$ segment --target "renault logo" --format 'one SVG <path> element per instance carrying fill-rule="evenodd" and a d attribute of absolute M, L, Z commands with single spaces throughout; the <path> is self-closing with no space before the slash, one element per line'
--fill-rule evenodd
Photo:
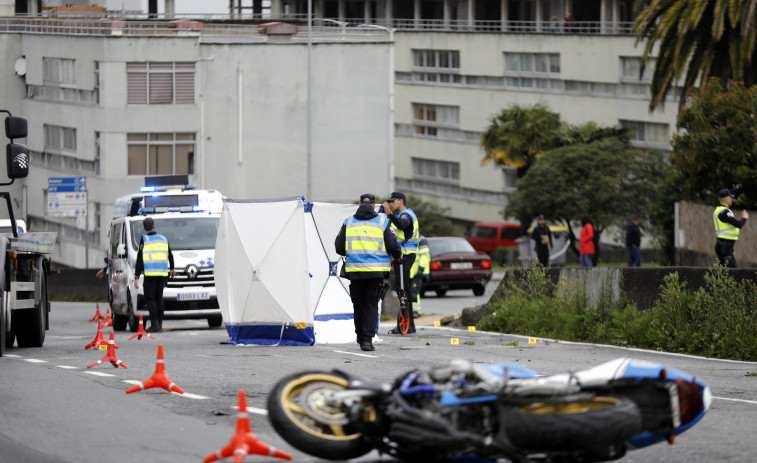
<path fill-rule="evenodd" d="M 194 279 L 198 277 L 199 271 L 198 267 L 194 265 L 188 265 L 185 269 L 185 273 L 186 273 L 189 279 Z"/>

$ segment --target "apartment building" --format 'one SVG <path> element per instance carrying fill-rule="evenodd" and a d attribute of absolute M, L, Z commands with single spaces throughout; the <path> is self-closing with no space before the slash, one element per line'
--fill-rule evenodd
<path fill-rule="evenodd" d="M 641 147 L 668 149 L 678 107 L 672 96 L 665 108 L 649 113 L 649 73 L 639 77 L 641 49 L 631 32 L 632 0 L 312 0 L 315 43 L 312 54 L 313 114 L 312 118 L 313 200 L 353 201 L 356 191 L 388 192 L 396 188 L 449 207 L 451 217 L 465 221 L 497 221 L 515 187 L 515 172 L 481 165 L 480 137 L 492 115 L 512 104 L 545 104 L 571 124 L 594 122 L 635 128 L 634 143 Z M 3 101 L 30 119 L 32 177 L 22 184 L 27 200 L 25 213 L 32 228 L 60 227 L 72 240 L 61 260 L 80 266 L 82 236 L 89 230 L 93 247 L 103 251 L 113 198 L 138 188 L 145 173 L 187 173 L 198 186 L 218 189 L 230 197 L 264 198 L 305 194 L 307 51 L 305 32 L 308 0 L 230 1 L 230 18 L 240 25 L 207 21 L 198 29 L 171 28 L 168 19 L 181 16 L 180 10 L 148 22 L 111 14 L 127 21 L 100 20 L 120 27 L 102 33 L 87 28 L 54 33 L 0 30 L 8 63 L 23 57 L 28 72 L 23 77 L 3 68 Z M 43 184 L 48 176 L 88 175 L 92 210 L 87 223 L 78 218 L 65 223 L 45 217 Z M 275 20 L 300 26 L 293 37 L 260 36 L 254 23 Z M 355 173 L 368 169 L 374 176 L 356 178 Z M 90 255 L 89 266 L 101 259 Z M 569 11 L 575 20 L 564 21 Z"/>

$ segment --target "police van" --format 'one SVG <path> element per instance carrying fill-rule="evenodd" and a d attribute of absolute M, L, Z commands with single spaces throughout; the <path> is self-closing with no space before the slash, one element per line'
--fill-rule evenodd
<path fill-rule="evenodd" d="M 163 293 L 165 306 L 164 319 L 207 319 L 209 327 L 221 327 L 222 317 L 217 298 L 214 277 L 214 259 L 215 245 L 223 198 L 220 192 L 213 190 L 198 190 L 186 184 L 187 176 L 172 176 L 168 177 L 147 177 L 140 193 L 123 196 L 117 199 L 109 232 L 108 266 L 109 296 L 114 330 L 121 331 L 128 327 L 131 332 L 137 332 L 140 314 L 149 321 L 149 314 L 145 304 L 142 280 L 137 290 L 133 287 L 138 247 L 144 231 L 142 222 L 148 215 L 153 218 L 157 232 L 167 238 L 174 258 L 175 278 L 169 279 Z"/>

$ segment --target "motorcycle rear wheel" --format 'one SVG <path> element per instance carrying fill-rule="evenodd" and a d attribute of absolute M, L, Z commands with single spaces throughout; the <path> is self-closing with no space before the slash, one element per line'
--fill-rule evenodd
<path fill-rule="evenodd" d="M 292 446 L 306 453 L 321 458 L 335 460 L 345 460 L 359 457 L 369 452 L 373 448 L 356 429 L 355 425 L 349 421 L 347 411 L 326 401 L 325 394 L 345 390 L 348 383 L 346 378 L 330 372 L 312 371 L 297 373 L 280 380 L 273 388 L 268 398 L 269 419 L 275 430 Z M 373 407 L 363 418 L 372 421 L 377 417 Z"/>
<path fill-rule="evenodd" d="M 533 451 L 586 451 L 604 446 L 620 444 L 641 431 L 641 413 L 634 402 L 625 398 L 603 397 L 599 396 L 588 400 L 556 404 L 539 402 L 531 404 L 506 414 L 504 425 L 507 435 L 512 443 L 519 447 Z"/>

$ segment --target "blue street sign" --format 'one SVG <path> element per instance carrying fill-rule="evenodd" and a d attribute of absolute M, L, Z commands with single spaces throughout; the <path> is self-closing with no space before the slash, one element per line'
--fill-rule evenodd
<path fill-rule="evenodd" d="M 86 177 L 48 177 L 48 193 L 87 192 L 87 188 Z"/>

